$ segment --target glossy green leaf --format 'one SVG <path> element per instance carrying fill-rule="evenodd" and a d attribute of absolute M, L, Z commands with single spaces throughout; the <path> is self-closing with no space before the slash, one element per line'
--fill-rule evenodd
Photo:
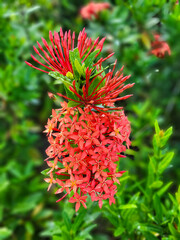
<path fill-rule="evenodd" d="M 126 205 L 121 205 L 120 204 L 119 209 L 126 209 L 137 208 L 137 205 L 133 204 L 124 204 Z"/>
<path fill-rule="evenodd" d="M 174 182 L 170 182 L 168 183 L 160 189 L 157 193 L 160 198 L 168 189 L 172 184 Z"/>
<path fill-rule="evenodd" d="M 101 49 L 96 49 L 98 50 L 93 51 L 86 59 L 84 62 L 86 67 L 92 68 L 94 63 L 95 57 L 98 53 L 100 50 Z"/>
<path fill-rule="evenodd" d="M 77 62 L 80 64 L 78 65 L 82 65 L 79 52 L 78 48 L 73 49 L 75 50 L 69 52 L 70 61 L 72 65 L 74 78 L 77 80 L 77 78 L 78 80 L 80 76 L 78 71 L 75 65 L 75 61 L 77 66 Z"/>
<path fill-rule="evenodd" d="M 85 73 L 82 63 L 81 65 L 77 59 L 74 60 L 74 65 L 76 69 L 77 73 L 78 71 L 79 77 L 84 76 L 85 78 Z"/>
<path fill-rule="evenodd" d="M 148 187 L 155 189 L 156 189 L 160 188 L 163 184 L 163 182 L 161 181 L 155 181 Z"/>
<path fill-rule="evenodd" d="M 164 170 L 168 167 L 174 155 L 174 152 L 169 152 L 167 153 L 166 153 L 165 157 L 163 159 L 159 164 L 158 166 L 158 170 L 159 174 L 162 174 Z"/>

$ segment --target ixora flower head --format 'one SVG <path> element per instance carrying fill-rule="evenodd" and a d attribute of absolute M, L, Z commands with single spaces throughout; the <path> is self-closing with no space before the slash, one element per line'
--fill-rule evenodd
<path fill-rule="evenodd" d="M 91 20 L 93 16 L 94 17 L 96 18 L 98 17 L 98 13 L 104 10 L 105 9 L 106 9 L 110 8 L 110 4 L 105 2 L 97 2 L 99 3 L 93 2 L 91 2 L 81 8 L 80 13 L 80 14 L 82 17 L 82 18 Z"/>
<path fill-rule="evenodd" d="M 165 54 L 168 53 L 166 54 L 171 55 L 171 51 L 169 46 L 167 42 L 161 40 L 161 38 L 159 34 L 154 34 L 154 39 L 151 44 L 151 47 L 150 54 L 152 54 L 158 57 L 159 58 L 164 58 Z"/>
<path fill-rule="evenodd" d="M 55 45 L 51 37 L 53 48 L 44 43 L 54 60 L 47 57 L 43 49 L 41 49 L 51 66 L 49 74 L 62 84 L 63 84 L 66 91 L 66 96 L 59 93 L 56 94 L 65 98 L 68 102 L 61 102 L 61 109 L 52 109 L 52 116 L 48 121 L 44 131 L 47 135 L 50 144 L 46 151 L 48 157 L 46 160 L 49 168 L 42 172 L 50 177 L 45 177 L 45 181 L 49 183 L 48 191 L 54 183 L 58 186 L 56 194 L 63 194 L 57 202 L 63 199 L 65 196 L 70 195 L 69 202 L 76 203 L 76 210 L 77 212 L 81 204 L 86 208 L 86 201 L 88 194 L 92 201 L 98 201 L 100 209 L 104 200 L 109 199 L 109 204 L 115 203 L 114 195 L 117 191 L 118 178 L 125 172 L 119 170 L 116 163 L 124 156 L 123 152 L 131 145 L 129 138 L 131 130 L 130 124 L 121 107 L 115 107 L 114 103 L 120 100 L 124 100 L 132 95 L 118 96 L 125 90 L 133 86 L 135 84 L 129 84 L 125 85 L 125 81 L 131 76 L 123 76 L 123 68 L 114 73 L 116 61 L 112 70 L 110 68 L 106 74 L 105 70 L 108 68 L 103 68 L 102 63 L 107 59 L 112 56 L 112 54 L 105 58 L 100 58 L 99 55 L 102 49 L 104 40 L 97 39 L 93 42 L 89 37 L 88 39 L 84 29 L 79 35 L 77 48 L 74 48 L 75 37 L 71 42 L 70 32 L 63 34 L 61 29 L 60 31 L 61 39 L 56 36 L 59 33 L 55 33 Z M 49 93 L 50 98 L 55 98 L 55 94 Z M 40 55 L 45 61 L 46 59 Z"/>
<path fill-rule="evenodd" d="M 46 178 L 45 181 L 49 183 L 48 191 L 53 183 L 57 183 L 59 188 L 56 192 L 56 194 L 62 193 L 64 191 L 67 193 L 57 201 L 62 200 L 67 194 L 71 194 L 70 202 L 76 202 L 76 211 L 80 206 L 80 202 L 85 207 L 87 195 L 90 195 L 92 201 L 98 201 L 100 209 L 102 206 L 102 200 L 109 199 L 109 203 L 115 203 L 115 199 L 114 196 L 117 190 L 115 183 L 119 183 L 118 177 L 122 175 L 124 171 L 116 171 L 118 162 L 120 157 L 124 157 L 121 153 L 126 150 L 126 146 L 129 147 L 130 143 L 129 137 L 130 133 L 130 124 L 123 111 L 113 112 L 94 112 L 91 107 L 69 109 L 66 103 L 62 103 L 62 109 L 52 111 L 52 118 L 48 121 L 45 132 L 47 133 L 50 145 L 46 151 L 48 157 L 46 160 L 50 168 L 47 170 L 50 174 L 50 178 Z"/>

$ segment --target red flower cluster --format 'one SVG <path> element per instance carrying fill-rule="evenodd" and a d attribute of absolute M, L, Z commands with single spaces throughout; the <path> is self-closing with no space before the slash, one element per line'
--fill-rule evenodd
<path fill-rule="evenodd" d="M 130 143 L 129 137 L 130 133 L 130 124 L 123 111 L 115 112 L 94 112 L 90 106 L 85 107 L 84 110 L 79 107 L 75 109 L 67 107 L 67 103 L 63 102 L 62 104 L 62 109 L 56 110 L 52 110 L 52 118 L 49 120 L 45 131 L 48 135 L 48 140 L 50 145 L 46 151 L 48 157 L 47 162 L 50 168 L 50 177 L 44 180 L 50 183 L 48 191 L 53 183 L 57 183 L 59 187 L 55 194 L 61 193 L 65 190 L 65 195 L 60 199 L 58 201 L 62 200 L 66 195 L 73 192 L 73 195 L 68 202 L 76 203 L 76 212 L 79 208 L 81 203 L 86 208 L 86 203 L 87 194 L 91 196 L 92 201 L 99 201 L 99 207 L 101 208 L 103 203 L 102 200 L 109 199 L 110 205 L 115 202 L 114 196 L 116 192 L 117 187 L 114 183 L 119 183 L 118 177 L 122 175 L 124 171 L 116 172 L 117 165 L 116 162 L 124 155 L 119 155 L 126 150 L 126 146 L 129 147 Z"/>
<path fill-rule="evenodd" d="M 114 196 L 116 192 L 117 187 L 114 183 L 119 183 L 118 177 L 122 175 L 124 171 L 116 172 L 117 162 L 130 143 L 129 137 L 130 133 L 130 124 L 121 107 L 115 107 L 114 103 L 119 100 L 124 100 L 132 95 L 118 97 L 123 91 L 133 86 L 135 84 L 125 84 L 125 81 L 131 76 L 123 76 L 122 68 L 114 74 L 116 61 L 113 68 L 106 74 L 102 66 L 102 62 L 111 57 L 113 53 L 104 58 L 97 58 L 102 49 L 105 38 L 101 39 L 97 38 L 94 42 L 85 34 L 85 29 L 79 34 L 78 39 L 77 48 L 74 47 L 75 39 L 75 34 L 70 32 L 63 33 L 60 28 L 60 35 L 56 32 L 52 35 L 50 30 L 49 37 L 52 45 L 48 45 L 46 41 L 42 38 L 45 49 L 37 42 L 39 48 L 41 53 L 34 47 L 35 52 L 46 62 L 46 65 L 42 63 L 32 55 L 33 60 L 48 69 L 47 71 L 38 68 L 27 62 L 28 65 L 41 71 L 48 73 L 63 84 L 67 95 L 56 93 L 70 101 L 62 103 L 62 109 L 52 110 L 52 118 L 47 120 L 46 131 L 50 145 L 46 151 L 48 156 L 47 163 L 50 168 L 45 172 L 50 176 L 44 180 L 49 183 L 48 191 L 54 183 L 58 184 L 59 188 L 56 193 L 60 193 L 65 192 L 65 195 L 58 200 L 59 201 L 69 194 L 71 195 L 69 201 L 73 203 L 76 202 L 76 212 L 79 208 L 81 203 L 86 208 L 86 199 L 88 194 L 93 201 L 99 201 L 99 206 L 102 207 L 102 200 L 109 199 L 110 204 L 115 202 Z M 92 3 L 88 4 L 95 7 L 94 11 L 95 15 L 96 13 L 109 5 L 101 3 Z M 49 98 L 54 98 L 54 94 L 48 92 Z M 113 113 L 112 110 L 121 110 Z"/>
<path fill-rule="evenodd" d="M 46 64 L 46 65 L 42 63 L 35 57 L 31 54 L 32 59 L 39 64 L 48 69 L 48 71 L 38 68 L 30 63 L 26 61 L 24 62 L 29 66 L 46 73 L 48 73 L 51 71 L 56 71 L 65 76 L 69 72 L 73 73 L 72 63 L 71 63 L 69 55 L 69 52 L 74 50 L 75 49 L 74 44 L 75 46 L 75 35 L 74 31 L 71 37 L 71 33 L 70 29 L 68 32 L 63 33 L 62 28 L 60 28 L 60 34 L 55 31 L 54 32 L 54 38 L 51 31 L 49 31 L 49 38 L 51 42 L 52 45 L 48 45 L 48 44 L 44 38 L 42 38 L 42 41 L 44 45 L 44 49 L 39 42 L 37 42 L 40 52 L 34 45 L 34 50 L 36 54 L 38 54 L 41 59 L 43 59 Z M 99 41 L 99 37 L 94 41 L 93 42 L 91 38 L 88 38 L 84 28 L 82 32 L 79 33 L 77 46 L 82 63 L 86 60 L 89 55 L 94 51 L 99 50 L 95 57 L 99 55 L 102 50 L 104 41 L 105 41 L 105 37 Z M 110 57 L 114 54 L 110 54 L 109 57 Z M 102 59 L 101 62 L 103 61 Z"/>
<path fill-rule="evenodd" d="M 111 110 L 123 109 L 121 107 L 119 108 L 115 108 L 114 106 L 114 102 L 117 101 L 124 100 L 128 98 L 133 95 L 127 95 L 122 97 L 118 97 L 119 93 L 120 94 L 127 89 L 132 87 L 135 83 L 125 85 L 124 83 L 130 76 L 131 75 L 127 76 L 124 77 L 122 72 L 123 68 L 123 66 L 113 77 L 113 73 L 116 65 L 115 63 L 114 66 L 113 70 L 110 70 L 109 73 L 105 74 L 101 79 L 97 85 L 93 90 L 91 94 L 89 94 L 89 90 L 94 83 L 94 81 L 97 81 L 98 76 L 104 71 L 101 71 L 97 74 L 90 81 L 90 78 L 92 74 L 92 69 L 87 68 L 86 71 L 86 75 L 85 84 L 82 88 L 83 93 L 81 96 L 78 92 L 76 88 L 75 80 L 72 82 L 73 86 L 68 88 L 80 99 L 78 100 L 72 99 L 59 93 L 56 93 L 60 96 L 72 101 L 77 102 L 78 106 L 84 105 L 85 106 L 90 105 L 95 109 L 99 111 L 104 110 L 105 111 L 109 109 L 103 108 L 103 109 L 98 107 L 97 105 L 101 105 L 100 104 L 113 107 Z M 105 82 L 104 86 L 99 89 L 99 86 L 104 82 Z M 101 59 L 97 63 L 99 63 L 101 69 Z"/>
<path fill-rule="evenodd" d="M 103 2 L 101 3 L 90 2 L 90 3 L 81 8 L 80 13 L 80 14 L 82 17 L 82 18 L 91 20 L 93 16 L 96 18 L 98 17 L 98 13 L 104 10 L 104 9 L 108 9 L 110 6 L 110 4 L 108 3 Z"/>
<path fill-rule="evenodd" d="M 164 58 L 164 57 L 167 52 L 170 56 L 171 55 L 171 51 L 169 46 L 167 42 L 163 41 L 160 40 L 160 35 L 156 34 L 154 34 L 154 40 L 151 44 L 151 47 L 150 54 L 152 54 L 158 57 L 159 58 Z"/>

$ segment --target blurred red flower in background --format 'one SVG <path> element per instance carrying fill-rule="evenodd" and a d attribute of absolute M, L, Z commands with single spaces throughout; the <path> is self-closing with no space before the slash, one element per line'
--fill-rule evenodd
<path fill-rule="evenodd" d="M 103 2 L 101 3 L 90 2 L 90 3 L 82 7 L 80 11 L 80 16 L 81 14 L 82 18 L 91 20 L 93 16 L 94 17 L 96 18 L 98 17 L 98 13 L 104 10 L 104 9 L 108 9 L 110 6 L 110 4 L 108 3 Z"/>
<path fill-rule="evenodd" d="M 160 40 L 160 35 L 158 34 L 154 34 L 154 41 L 152 41 L 151 46 L 150 54 L 152 54 L 158 57 L 159 58 L 164 58 L 164 57 L 167 52 L 170 56 L 171 55 L 171 51 L 169 46 L 167 42 Z"/>

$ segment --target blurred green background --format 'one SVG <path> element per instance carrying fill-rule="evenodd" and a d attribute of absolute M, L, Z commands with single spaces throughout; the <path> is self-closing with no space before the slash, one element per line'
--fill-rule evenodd
<path fill-rule="evenodd" d="M 91 20 L 83 19 L 80 15 L 80 8 L 90 1 L 62 0 L 5 0 L 0 0 L 0 32 L 1 36 L 0 45 L 0 239 L 26 240 L 47 239 L 74 239 L 78 240 L 83 239 L 111 240 L 116 239 L 162 239 L 166 240 L 180 239 L 180 217 L 179 212 L 180 192 L 176 194 L 180 178 L 179 164 L 180 148 L 180 127 L 179 123 L 180 99 L 179 95 L 180 91 L 180 7 L 177 0 L 166 0 L 109 0 L 110 8 L 100 12 L 97 19 L 93 18 Z M 74 207 L 66 201 L 56 204 L 57 196 L 53 195 L 54 190 L 47 193 L 47 185 L 43 180 L 44 176 L 39 173 L 46 168 L 45 157 L 45 150 L 48 145 L 46 137 L 42 132 L 52 109 L 58 107 L 47 95 L 47 91 L 58 92 L 63 92 L 62 86 L 56 86 L 48 75 L 27 66 L 24 61 L 31 61 L 30 54 L 34 54 L 33 47 L 43 37 L 48 41 L 49 30 L 58 31 L 61 26 L 65 30 L 71 30 L 76 32 L 76 36 L 85 26 L 88 35 L 94 39 L 98 36 L 102 37 L 106 36 L 103 52 L 104 57 L 113 51 L 115 55 L 107 62 L 111 65 L 117 57 L 118 61 L 117 69 L 124 65 L 124 74 L 131 74 L 130 82 L 136 83 L 132 90 L 128 90 L 128 94 L 133 93 L 133 97 L 122 103 L 132 125 L 132 147 L 127 152 L 127 158 L 120 161 L 120 169 L 129 171 L 129 175 L 125 175 L 118 192 L 116 205 L 109 207 L 108 202 L 104 204 L 101 211 L 95 203 L 88 202 L 88 210 L 81 209 L 79 213 L 74 213 Z M 163 58 L 148 54 L 153 37 L 153 33 L 159 33 L 162 39 L 169 44 L 171 51 L 171 56 L 167 55 Z M 164 132 L 159 132 L 156 124 L 156 136 L 161 138 L 152 144 L 154 129 L 154 124 L 156 119 L 163 130 L 173 125 L 173 133 L 168 143 L 161 143 Z M 158 162 L 163 160 L 164 155 L 168 159 L 162 171 L 151 170 L 153 159 Z M 176 152 L 172 160 L 170 156 L 172 151 Z M 167 132 L 167 139 L 171 133 Z"/>

